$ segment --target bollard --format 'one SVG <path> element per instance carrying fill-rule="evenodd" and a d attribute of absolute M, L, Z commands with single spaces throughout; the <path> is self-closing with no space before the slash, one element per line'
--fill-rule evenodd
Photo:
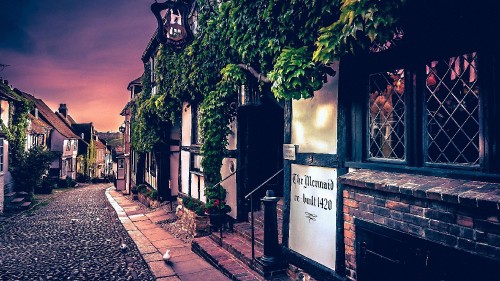
<path fill-rule="evenodd" d="M 261 258 L 261 261 L 268 266 L 270 266 L 278 263 L 280 259 L 281 253 L 281 249 L 279 245 L 278 239 L 277 216 L 277 203 L 280 199 L 278 197 L 274 197 L 274 192 L 271 190 L 267 190 L 265 197 L 261 199 L 264 205 L 264 254 Z"/>

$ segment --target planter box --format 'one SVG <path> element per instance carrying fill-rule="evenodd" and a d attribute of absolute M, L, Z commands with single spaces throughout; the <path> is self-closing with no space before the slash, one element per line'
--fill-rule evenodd
<path fill-rule="evenodd" d="M 148 197 L 141 193 L 139 193 L 138 195 L 137 193 L 137 198 L 139 202 L 140 202 L 144 205 L 150 208 L 157 208 L 159 205 L 159 201 L 152 199 Z"/>
<path fill-rule="evenodd" d="M 211 233 L 210 228 L 210 217 L 205 215 L 201 216 L 197 215 L 195 212 L 188 209 L 182 206 L 182 200 L 178 200 L 179 205 L 178 205 L 176 213 L 179 219 L 178 222 L 184 230 L 185 230 L 195 237 L 200 237 L 209 235 Z"/>

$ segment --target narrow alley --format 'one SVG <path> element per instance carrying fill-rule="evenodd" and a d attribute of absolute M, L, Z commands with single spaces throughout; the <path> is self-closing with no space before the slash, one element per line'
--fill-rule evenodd
<path fill-rule="evenodd" d="M 121 224 L 115 212 L 104 195 L 105 190 L 110 184 L 97 184 L 65 191 L 56 195 L 45 207 L 43 203 L 35 210 L 0 223 L 0 276 L 0 280 L 150 280 L 155 279 L 133 242 Z M 128 249 L 124 251 L 119 248 L 122 243 L 128 245 Z"/>

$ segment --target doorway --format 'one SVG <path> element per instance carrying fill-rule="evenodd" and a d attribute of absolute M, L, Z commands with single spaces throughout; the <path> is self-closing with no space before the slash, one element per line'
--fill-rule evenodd
<path fill-rule="evenodd" d="M 277 104 L 269 98 L 265 96 L 261 98 L 261 104 L 257 106 L 252 106 L 240 107 L 238 111 L 238 142 L 239 158 L 244 167 L 240 175 L 238 184 L 240 202 L 244 202 L 244 196 L 249 193 L 260 185 L 281 169 L 283 168 L 283 152 L 284 126 L 284 110 Z M 279 197 L 283 197 L 283 175 L 279 174 L 254 193 L 254 209 L 259 209 L 260 205 L 260 199 L 265 196 L 266 190 L 273 190 L 275 195 Z M 249 204 L 241 204 L 246 206 L 242 215 L 246 217 L 246 212 L 250 211 Z"/>

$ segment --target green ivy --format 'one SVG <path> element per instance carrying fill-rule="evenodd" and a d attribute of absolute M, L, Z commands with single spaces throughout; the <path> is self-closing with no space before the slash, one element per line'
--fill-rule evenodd
<path fill-rule="evenodd" d="M 283 51 L 277 59 L 274 69 L 269 73 L 269 77 L 272 82 L 271 90 L 277 99 L 281 99 L 290 98 L 295 99 L 308 98 L 312 97 L 314 91 L 319 90 L 325 81 L 326 79 L 326 74 L 323 70 L 322 65 L 313 62 L 311 59 L 312 54 L 308 51 L 306 46 L 296 49 L 284 49 Z M 303 82 L 307 80 L 307 84 Z"/>
<path fill-rule="evenodd" d="M 356 50 L 357 46 L 366 47 L 370 42 L 390 39 L 399 19 L 397 14 L 405 0 L 299 0 L 279 1 L 229 0 L 223 1 L 207 0 L 198 2 L 198 30 L 194 42 L 181 53 L 176 53 L 161 46 L 156 54 L 155 82 L 158 94 L 151 97 L 150 66 L 146 63 L 143 78 L 143 90 L 133 106 L 132 121 L 132 145 L 136 151 L 150 151 L 164 140 L 167 126 L 176 122 L 179 118 L 183 102 L 201 103 L 201 116 L 203 167 L 208 183 L 220 181 L 220 171 L 227 143 L 227 135 L 231 133 L 229 126 L 236 113 L 236 89 L 250 77 L 238 65 L 247 65 L 267 79 L 260 79 L 260 83 L 271 81 L 271 90 L 278 99 L 295 99 L 308 98 L 323 85 L 327 74 L 332 74 L 328 64 L 336 58 Z"/>
<path fill-rule="evenodd" d="M 241 76 L 234 72 L 235 68 L 230 66 L 224 69 L 223 74 L 226 78 L 219 82 L 216 90 L 210 92 L 205 98 L 201 104 L 200 110 L 201 114 L 200 126 L 202 134 L 203 141 L 201 149 L 203 156 L 202 164 L 205 177 L 208 185 L 219 182 L 221 179 L 220 171 L 228 142 L 227 136 L 232 133 L 229 124 L 233 121 L 236 114 L 236 109 L 237 97 L 235 90 L 239 83 L 226 79 L 230 77 Z"/>
<path fill-rule="evenodd" d="M 398 26 L 400 12 L 406 0 L 342 0 L 341 13 L 339 19 L 330 25 L 319 30 L 321 34 L 316 43 L 317 48 L 314 54 L 314 60 L 319 62 L 328 63 L 344 55 L 365 49 L 374 42 L 385 42 L 393 38 L 395 31 Z"/>

